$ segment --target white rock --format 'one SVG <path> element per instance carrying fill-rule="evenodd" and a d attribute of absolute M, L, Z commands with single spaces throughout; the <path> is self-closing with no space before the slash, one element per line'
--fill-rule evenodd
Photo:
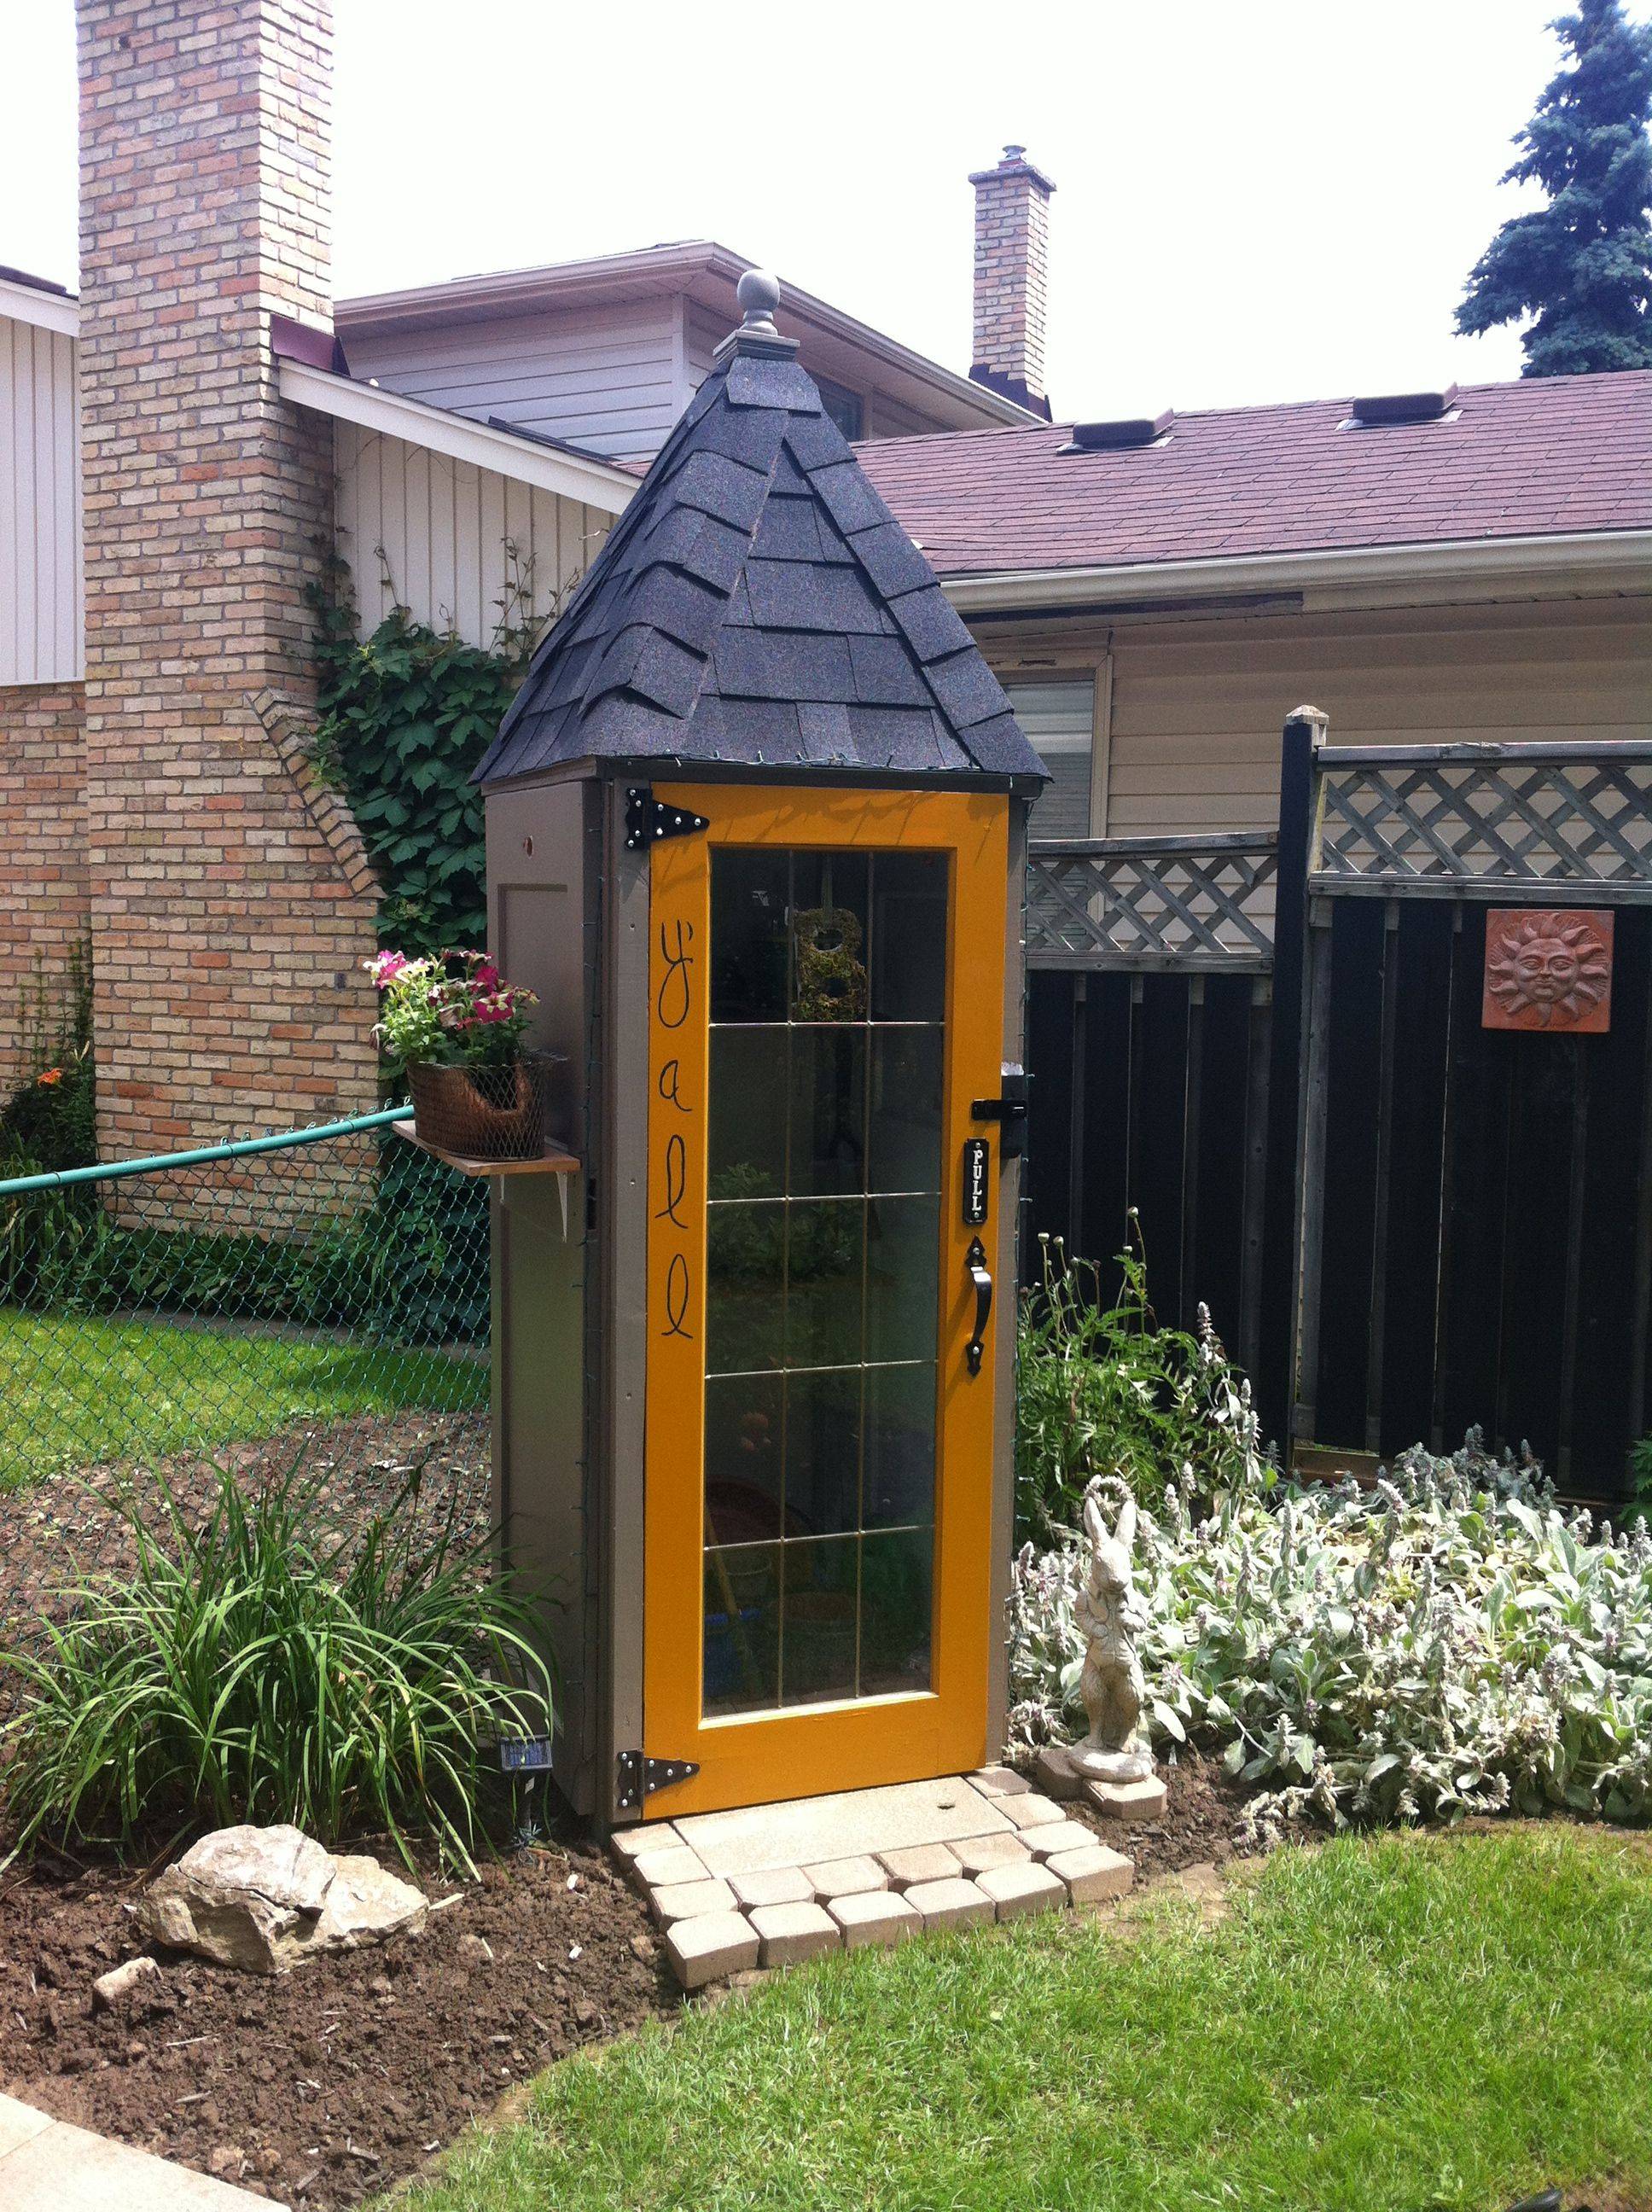
<path fill-rule="evenodd" d="M 317 1934 L 317 1948 L 354 1948 L 380 1942 L 401 1933 L 415 1934 L 422 1929 L 429 1903 L 422 1891 L 363 1855 L 338 1857 L 333 1879 L 328 1888 Z"/>
<path fill-rule="evenodd" d="M 98 2008 L 112 2008 L 147 1983 L 160 1980 L 160 1967 L 151 1956 L 141 1955 L 125 1961 L 97 1978 L 93 1984 L 94 2002 Z"/>
<path fill-rule="evenodd" d="M 136 1918 L 151 1939 L 245 1972 L 271 1975 L 318 1950 L 355 1948 L 422 1928 L 428 1903 L 422 1893 L 364 1856 L 337 1859 L 295 1827 L 240 1826 L 208 1834 L 160 1875 L 138 1904 Z"/>

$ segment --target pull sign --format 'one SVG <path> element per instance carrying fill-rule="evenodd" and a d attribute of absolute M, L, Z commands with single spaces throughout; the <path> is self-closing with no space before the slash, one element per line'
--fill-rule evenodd
<path fill-rule="evenodd" d="M 965 1226 L 978 1227 L 986 1224 L 987 1215 L 990 1147 L 987 1139 L 972 1137 L 963 1143 L 963 1219 Z"/>

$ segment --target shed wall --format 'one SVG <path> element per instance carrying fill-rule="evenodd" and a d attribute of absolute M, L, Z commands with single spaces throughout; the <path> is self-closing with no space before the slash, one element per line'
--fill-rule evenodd
<path fill-rule="evenodd" d="M 593 784 L 570 782 L 489 793 L 486 805 L 489 945 L 506 973 L 539 996 L 529 1044 L 566 1057 L 555 1091 L 563 1103 L 556 1131 L 584 1164 L 568 1181 L 566 1229 L 556 1176 L 501 1176 L 492 1182 L 494 1510 L 513 1561 L 531 1590 L 550 1601 L 550 1633 L 560 1680 L 554 1769 L 562 1789 L 580 1812 L 597 1810 L 602 1660 L 595 1586 L 601 1562 L 601 1468 L 588 1425 L 592 1407 L 587 1320 L 592 1243 L 586 1228 L 593 1116 L 601 1108 L 591 1097 L 601 796 Z"/>

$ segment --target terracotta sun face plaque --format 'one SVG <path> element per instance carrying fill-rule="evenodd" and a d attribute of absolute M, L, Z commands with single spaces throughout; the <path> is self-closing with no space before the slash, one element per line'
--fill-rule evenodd
<path fill-rule="evenodd" d="M 1549 908 L 1491 909 L 1487 916 L 1482 1025 L 1491 1030 L 1598 1034 L 1609 1030 L 1614 916 L 1609 911 Z"/>

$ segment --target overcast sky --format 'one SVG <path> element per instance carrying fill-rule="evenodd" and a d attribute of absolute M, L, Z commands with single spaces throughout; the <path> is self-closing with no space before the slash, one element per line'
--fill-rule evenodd
<path fill-rule="evenodd" d="M 1016 139 L 1054 179 L 1049 381 L 1057 414 L 1079 416 L 1396 390 L 1513 376 L 1520 366 L 1513 332 L 1462 341 L 1449 328 L 1465 273 L 1520 197 L 1496 182 L 1558 50 L 1545 27 L 1558 0 L 1114 0 L 987 7 L 839 0 L 834 7 L 545 4 L 540 0 L 337 0 L 335 284 L 339 295 L 677 239 L 709 235 L 960 370 L 969 362 L 970 171 Z M 72 284 L 76 278 L 72 0 L 0 0 L 0 260 Z"/>

